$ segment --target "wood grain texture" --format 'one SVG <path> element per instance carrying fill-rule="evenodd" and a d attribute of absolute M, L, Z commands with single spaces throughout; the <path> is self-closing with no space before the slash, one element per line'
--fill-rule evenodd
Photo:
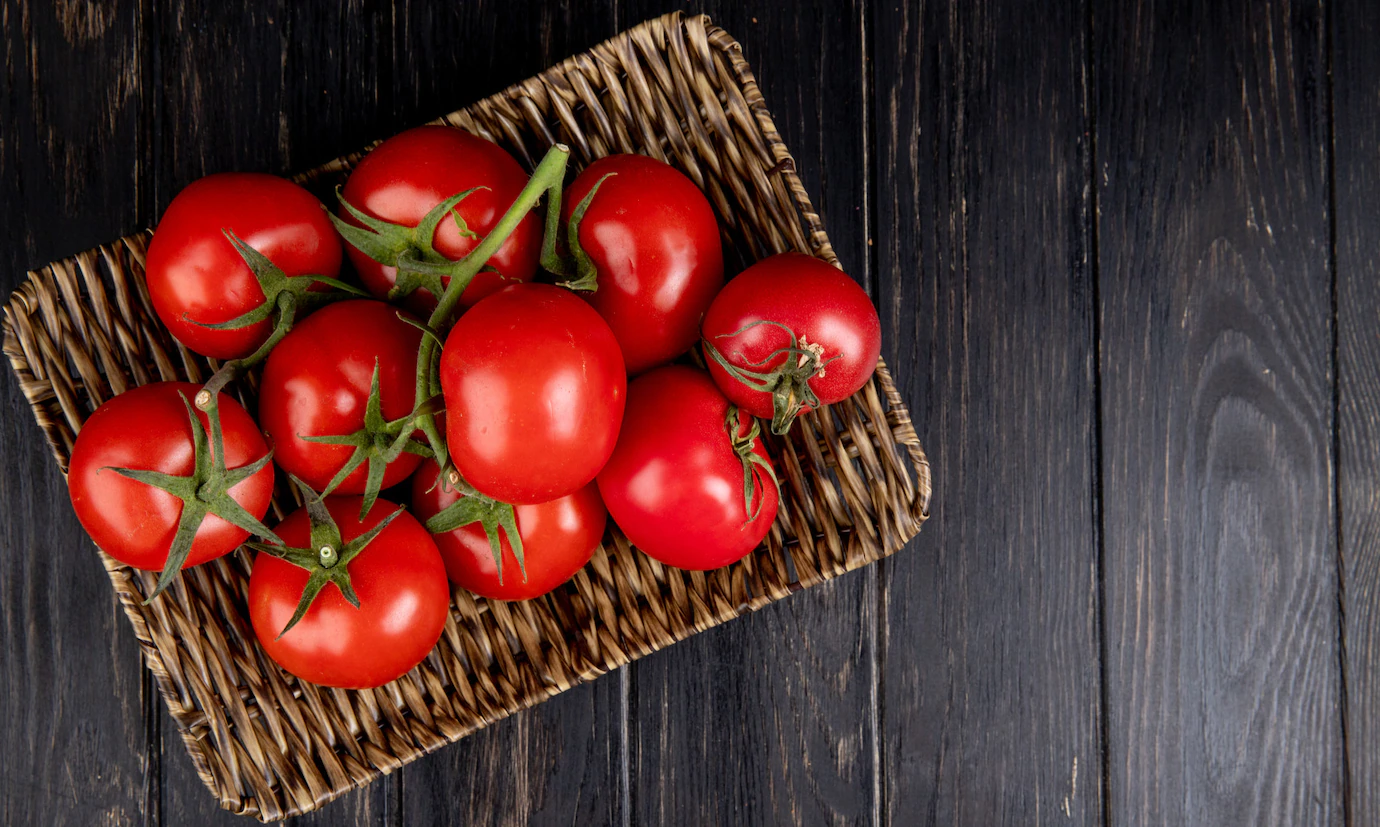
<path fill-rule="evenodd" d="M 889 362 L 934 464 L 936 513 L 921 539 L 895 557 L 703 634 L 489 728 L 300 821 L 304 824 L 1017 824 L 1380 823 L 1380 615 L 1375 606 L 1380 583 L 1380 230 L 1380 15 L 1367 0 L 1230 0 L 1220 3 L 971 0 L 959 3 L 814 0 L 790 6 L 712 1 L 698 7 L 740 40 L 844 265 L 878 301 Z M 8 294 L 28 268 L 151 224 L 179 188 L 208 171 L 298 171 L 493 92 L 668 7 L 645 0 L 569 3 L 422 0 L 258 3 L 0 0 L 0 287 Z M 192 770 L 9 372 L 0 381 L 0 687 L 0 824 L 243 824 L 219 810 Z"/>
<path fill-rule="evenodd" d="M 576 687 L 403 769 L 399 815 L 401 824 L 472 825 L 617 824 L 624 820 L 626 710 L 617 675 Z M 619 29 L 611 6 L 584 7 L 535 3 L 404 3 L 393 7 L 392 78 L 384 84 L 393 103 L 393 124 L 379 124 L 384 135 L 454 110 L 534 74 L 617 33 Z"/>
<path fill-rule="evenodd" d="M 884 359 L 909 367 L 899 378 L 935 471 L 936 500 L 921 552 L 883 561 L 882 703 L 884 815 L 891 825 L 1098 823 L 1101 819 L 1096 542 L 1092 503 L 1094 454 L 1093 314 L 1085 96 L 1085 10 L 1081 3 L 1005 4 L 979 2 L 878 8 L 873 28 L 878 130 L 878 293 L 883 299 Z"/>
<path fill-rule="evenodd" d="M 1332 454 L 1331 313 L 1328 244 L 1325 33 L 1321 4 L 1241 1 L 1187 7 L 1177 3 L 1105 4 L 1094 13 L 1097 172 L 1101 282 L 1108 729 L 1110 812 L 1114 823 L 1336 824 L 1344 817 Z"/>
<path fill-rule="evenodd" d="M 23 412 L 25 404 L 11 374 L 4 372 L 0 422 L 0 500 L 5 504 L 0 529 L 0 718 L 0 824 L 142 824 L 157 818 L 157 750 L 151 747 L 143 719 L 152 691 L 94 546 L 74 518 L 63 481 L 36 426 Z M 148 204 L 140 182 L 146 79 L 143 59 L 146 10 L 139 2 L 110 3 L 98 9 L 8 0 L 0 3 L 0 50 L 4 56 L 0 103 L 0 293 L 9 294 L 27 270 L 80 244 L 99 243 L 136 223 Z M 69 90 L 65 82 L 78 75 L 90 78 L 79 90 Z"/>
<path fill-rule="evenodd" d="M 564 58 L 585 51 L 642 19 L 618 19 L 618 2 L 588 3 L 545 3 L 534 0 L 507 2 L 499 0 L 459 3 L 442 0 L 402 0 L 392 6 L 392 76 L 387 97 L 392 103 L 392 117 L 400 125 L 413 125 L 456 110 L 532 76 Z"/>
<path fill-rule="evenodd" d="M 564 692 L 534 708 L 520 712 L 402 770 L 400 824 L 453 825 L 612 825 L 624 823 L 623 739 L 625 707 L 621 699 L 619 675 L 614 674 Z"/>
<path fill-rule="evenodd" d="M 876 573 L 873 567 L 828 582 L 628 666 L 630 686 L 631 821 L 635 824 L 696 825 L 810 825 L 875 823 L 875 703 Z M 860 2 L 810 2 L 795 4 L 787 14 L 759 4 L 711 2 L 696 7 L 739 40 L 806 187 L 815 200 L 844 268 L 866 286 L 869 274 L 866 243 L 866 113 Z M 665 11 L 662 3 L 626 2 L 620 5 L 621 24 L 627 26 Z"/>
<path fill-rule="evenodd" d="M 1380 37 L 1380 9 L 1371 3 L 1340 0 L 1331 9 L 1332 40 L 1333 138 L 1338 410 L 1338 499 L 1343 587 L 1343 628 L 1350 822 L 1355 825 L 1380 824 L 1380 680 L 1374 665 L 1380 661 L 1380 228 L 1375 220 L 1380 213 L 1380 52 L 1375 45 Z"/>

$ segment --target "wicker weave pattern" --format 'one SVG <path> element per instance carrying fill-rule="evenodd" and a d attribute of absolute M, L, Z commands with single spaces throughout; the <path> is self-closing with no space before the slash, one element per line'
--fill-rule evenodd
<path fill-rule="evenodd" d="M 768 437 L 783 482 L 780 513 L 765 545 L 737 565 L 706 574 L 669 569 L 634 551 L 615 529 L 574 580 L 545 598 L 519 603 L 490 602 L 456 589 L 451 617 L 436 650 L 406 677 L 374 691 L 341 691 L 301 683 L 275 666 L 259 648 L 245 616 L 244 599 L 250 560 L 244 551 L 192 570 L 151 607 L 140 604 L 156 579 L 100 555 L 203 780 L 225 808 L 268 821 L 303 813 L 483 726 L 683 638 L 891 553 L 917 532 L 928 513 L 929 466 L 885 365 L 863 391 L 821 415 L 804 416 L 789 440 Z M 531 164 L 555 140 L 571 145 L 575 167 L 612 152 L 644 152 L 672 162 L 709 193 L 730 251 L 747 260 L 792 248 L 838 263 L 735 41 L 704 18 L 672 15 L 646 23 L 443 121 L 489 137 Z M 100 403 L 129 387 L 165 379 L 205 380 L 213 366 L 177 345 L 156 320 L 141 277 L 148 233 L 141 233 L 34 271 L 5 307 L 4 350 L 64 472 L 80 424 Z M 328 190 L 363 153 L 354 154 L 300 177 L 305 183 Z M 279 516 L 294 504 L 284 496 L 274 506 Z M 252 407 L 253 381 L 241 393 Z"/>

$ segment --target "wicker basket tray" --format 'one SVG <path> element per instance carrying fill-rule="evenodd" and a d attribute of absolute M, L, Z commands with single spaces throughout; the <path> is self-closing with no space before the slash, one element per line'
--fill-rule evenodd
<path fill-rule="evenodd" d="M 442 640 L 423 663 L 398 681 L 370 691 L 331 690 L 298 681 L 274 665 L 259 648 L 245 615 L 245 592 L 251 560 L 244 550 L 189 571 L 152 606 L 141 605 L 156 577 L 101 557 L 200 776 L 224 808 L 270 821 L 303 813 L 512 713 L 679 640 L 894 552 L 920 530 L 931 493 L 928 464 L 887 368 L 880 364 L 874 380 L 858 394 L 820 415 L 803 416 L 789 440 L 767 437 L 783 483 L 779 514 L 765 545 L 735 565 L 706 574 L 670 569 L 632 550 L 615 528 L 574 580 L 544 598 L 518 603 L 490 602 L 457 588 Z M 720 219 L 730 263 L 793 248 L 838 263 L 735 40 L 703 18 L 673 14 L 648 22 L 499 94 L 440 120 L 496 140 L 530 166 L 556 140 L 569 144 L 576 168 L 611 152 L 641 152 L 665 159 L 684 171 L 707 193 Z M 142 279 L 147 231 L 32 271 L 5 308 L 4 350 L 64 473 L 80 423 L 102 402 L 131 386 L 168 379 L 204 380 L 215 366 L 175 344 L 154 314 Z M 362 152 L 301 176 L 299 180 L 328 192 Z M 294 505 L 285 492 L 273 506 L 278 516 Z M 253 378 L 238 393 L 252 406 Z"/>

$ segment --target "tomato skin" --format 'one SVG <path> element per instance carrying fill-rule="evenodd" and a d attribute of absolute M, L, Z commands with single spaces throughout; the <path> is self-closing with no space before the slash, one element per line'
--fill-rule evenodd
<path fill-rule="evenodd" d="M 298 678 L 325 686 L 355 689 L 373 688 L 397 679 L 422 661 L 440 639 L 449 611 L 450 596 L 440 555 L 428 532 L 411 514 L 400 513 L 347 567 L 360 607 L 351 606 L 334 583 L 327 583 L 303 617 L 291 630 L 279 637 L 295 611 L 309 576 L 308 571 L 263 552 L 256 556 L 248 587 L 249 616 L 259 642 L 274 661 Z M 361 522 L 361 497 L 329 497 L 324 500 L 346 543 L 373 527 L 398 508 L 381 498 Z M 288 547 L 310 547 L 310 522 L 305 507 L 286 517 L 275 530 Z"/>
<path fill-rule="evenodd" d="M 705 373 L 686 366 L 672 365 L 653 370 L 630 383 L 625 421 L 617 447 L 596 481 L 610 515 L 634 545 L 653 558 L 675 567 L 694 570 L 715 569 L 737 561 L 756 548 L 769 531 L 778 509 L 779 494 L 771 480 L 755 468 L 758 484 L 752 506 L 762 505 L 756 518 L 750 520 L 743 500 L 743 463 L 733 451 L 725 423 L 729 402 Z M 760 439 L 753 452 L 770 462 Z"/>
<path fill-rule="evenodd" d="M 702 316 L 724 283 L 722 246 L 717 221 L 708 200 L 688 177 L 664 162 L 646 156 L 627 154 L 602 157 L 587 167 L 565 191 L 563 217 L 568 221 L 573 210 L 600 179 L 606 177 L 590 204 L 579 226 L 579 242 L 598 269 L 598 290 L 581 295 L 607 320 L 621 345 L 629 374 L 636 375 L 685 353 L 698 340 Z"/>
<path fill-rule="evenodd" d="M 68 481 L 72 504 L 82 525 L 105 553 L 134 568 L 156 571 L 163 569 L 181 513 L 182 502 L 170 493 L 119 475 L 112 467 L 152 470 L 183 477 L 194 471 L 194 445 L 191 425 L 179 391 L 190 402 L 202 386 L 183 382 L 160 382 L 133 388 L 110 399 L 88 418 L 78 436 L 72 452 Z M 227 466 L 232 469 L 252 463 L 266 455 L 269 447 L 251 417 L 237 401 L 222 393 L 219 403 Z M 210 513 L 202 522 L 183 568 L 200 564 L 230 553 L 249 537 L 247 532 Z M 232 497 L 259 520 L 268 510 L 275 481 L 272 462 L 230 490 Z M 204 412 L 196 412 L 209 433 L 209 422 Z"/>
<path fill-rule="evenodd" d="M 252 310 L 266 300 L 263 291 L 248 265 L 221 231 L 226 227 L 273 262 L 289 276 L 310 275 L 338 276 L 342 260 L 341 241 L 320 203 L 302 187 L 279 177 L 256 173 L 218 173 L 199 179 L 182 190 L 168 206 L 149 245 L 146 260 L 146 280 L 155 312 L 176 339 L 194 352 L 221 360 L 249 356 L 272 332 L 271 319 L 235 330 L 213 330 L 196 324 L 224 323 Z"/>
<path fill-rule="evenodd" d="M 758 371 L 778 367 L 787 358 L 784 354 L 760 367 L 747 364 L 765 359 L 773 352 L 790 344 L 789 334 L 774 325 L 759 325 L 735 336 L 731 334 L 756 321 L 769 320 L 789 326 L 802 341 L 823 346 L 823 358 L 830 362 L 808 382 L 822 404 L 831 404 L 847 398 L 864 386 L 874 371 L 882 350 L 879 314 L 864 291 L 850 277 L 821 260 L 799 253 L 783 253 L 761 260 L 731 280 L 717 296 L 704 319 L 703 337 L 734 365 Z M 750 388 L 734 378 L 713 359 L 706 359 L 712 377 L 732 402 L 757 417 L 770 420 L 773 415 L 772 394 Z"/>
<path fill-rule="evenodd" d="M 567 581 L 589 561 L 601 540 L 608 517 L 594 482 L 573 493 L 547 503 L 514 506 L 514 517 L 523 543 L 527 577 L 526 581 L 505 531 L 500 531 L 499 540 L 503 563 L 503 576 L 501 584 L 486 533 L 477 522 L 433 536 L 452 582 L 478 595 L 498 600 L 525 600 L 544 595 Z M 423 523 L 464 496 L 455 491 L 435 483 L 439 469 L 433 461 L 425 460 L 412 479 L 412 508 Z"/>
<path fill-rule="evenodd" d="M 613 450 L 623 416 L 627 379 L 617 340 L 602 318 L 569 290 L 542 284 L 519 284 L 502 289 L 462 315 L 449 334 L 442 353 L 440 371 L 446 407 L 447 444 L 456 469 L 476 489 L 495 500 L 517 504 L 539 504 L 570 494 L 591 482 Z"/>
<path fill-rule="evenodd" d="M 515 159 L 495 143 L 452 127 L 429 125 L 411 129 L 386 140 L 368 154 L 352 172 L 341 193 L 345 200 L 365 213 L 398 225 L 415 227 L 431 209 L 453 195 L 475 187 L 488 187 L 467 196 L 455 210 L 479 239 L 462 235 L 457 224 L 449 218 L 440 222 L 433 240 L 436 251 L 456 261 L 472 250 L 492 230 L 526 184 L 529 177 Z M 537 271 L 542 241 L 542 226 L 536 215 L 529 213 L 488 262 L 499 273 L 479 272 L 462 295 L 461 304 L 467 307 L 512 282 L 529 281 Z M 385 298 L 396 281 L 396 268 L 378 263 L 347 243 L 346 250 L 365 287 L 376 297 Z M 429 291 L 419 290 L 406 299 L 407 307 L 426 316 L 437 302 Z M 342 206 L 338 214 L 346 221 L 359 224 Z"/>
<path fill-rule="evenodd" d="M 350 300 L 327 305 L 296 325 L 269 354 L 259 387 L 259 420 L 275 448 L 275 460 L 285 470 L 320 492 L 352 456 L 351 446 L 310 443 L 298 436 L 344 435 L 362 429 L 376 358 L 379 369 L 383 418 L 393 420 L 407 415 L 414 409 L 416 361 L 422 333 L 398 318 L 399 309 L 375 300 Z M 382 485 L 385 489 L 402 481 L 416 469 L 421 457 L 405 452 L 387 467 Z M 348 475 L 334 493 L 363 494 L 367 478 L 367 462 Z"/>

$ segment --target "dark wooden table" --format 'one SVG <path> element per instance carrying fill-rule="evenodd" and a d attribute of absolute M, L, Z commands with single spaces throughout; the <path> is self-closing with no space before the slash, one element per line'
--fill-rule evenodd
<path fill-rule="evenodd" d="M 719 0 L 702 8 L 740 40 L 845 265 L 878 303 L 890 362 L 935 466 L 934 520 L 899 555 L 676 646 L 496 725 L 339 802 L 302 823 L 459 824 L 1380 824 L 1380 274 L 1380 8 L 1367 0 L 1179 2 L 856 2 L 742 3 Z M 418 2 L 0 1 L 0 284 L 8 294 L 29 268 L 152 224 L 180 187 L 212 170 L 299 170 L 484 96 L 669 7 L 659 3 Z M 233 824 L 198 782 L 14 380 L 5 372 L 0 433 L 0 818 L 11 824 Z"/>

